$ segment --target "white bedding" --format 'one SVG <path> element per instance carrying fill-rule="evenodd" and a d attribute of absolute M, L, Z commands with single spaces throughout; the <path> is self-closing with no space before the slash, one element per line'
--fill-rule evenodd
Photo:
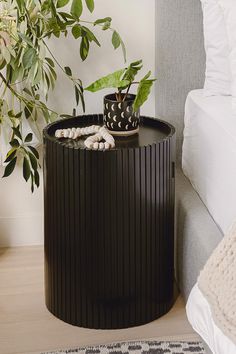
<path fill-rule="evenodd" d="M 197 285 L 195 285 L 190 294 L 186 308 L 188 319 L 193 328 L 203 339 L 207 344 L 213 353 L 214 354 L 236 354 L 236 347 L 234 343 L 223 333 L 215 323 L 212 315 L 210 307 L 207 301 Z"/>
<path fill-rule="evenodd" d="M 204 97 L 203 90 L 194 90 L 189 93 L 186 101 L 184 138 L 182 164 L 184 173 L 189 179 L 223 233 L 225 233 L 236 218 L 236 118 L 232 112 L 231 98 L 226 96 L 220 96 Z"/>

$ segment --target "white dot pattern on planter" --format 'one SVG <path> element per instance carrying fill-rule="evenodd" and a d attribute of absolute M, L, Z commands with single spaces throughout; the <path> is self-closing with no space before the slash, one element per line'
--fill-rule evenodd
<path fill-rule="evenodd" d="M 106 97 L 105 96 L 104 111 L 104 123 L 110 131 L 129 131 L 136 130 L 139 125 L 140 111 L 134 112 L 133 109 L 133 101 L 129 101 L 131 100 L 120 102 L 120 103 L 109 100 L 106 101 Z"/>

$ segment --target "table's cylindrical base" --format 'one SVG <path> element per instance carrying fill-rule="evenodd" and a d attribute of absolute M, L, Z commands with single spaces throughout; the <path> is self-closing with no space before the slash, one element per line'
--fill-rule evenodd
<path fill-rule="evenodd" d="M 103 152 L 69 148 L 49 140 L 45 140 L 45 268 L 46 302 L 48 309 L 57 317 L 71 324 L 83 327 L 106 329 L 122 328 L 140 325 L 152 321 L 168 311 L 173 302 L 174 258 L 174 184 L 172 150 L 172 140 L 168 139 L 159 144 L 137 149 L 125 149 Z"/>

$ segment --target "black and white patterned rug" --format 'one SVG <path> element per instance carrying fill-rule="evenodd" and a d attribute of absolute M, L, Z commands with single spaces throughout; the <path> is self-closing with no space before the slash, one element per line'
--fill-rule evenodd
<path fill-rule="evenodd" d="M 106 345 L 97 346 L 80 348 L 74 349 L 69 349 L 65 350 L 43 353 L 40 354 L 104 354 L 193 354 L 206 354 L 202 342 L 189 342 L 175 341 L 171 342 L 157 341 L 137 341 L 135 342 L 131 342 L 117 343 Z"/>

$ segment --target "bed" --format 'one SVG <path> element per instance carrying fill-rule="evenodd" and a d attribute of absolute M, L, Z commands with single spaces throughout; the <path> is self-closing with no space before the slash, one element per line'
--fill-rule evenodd
<path fill-rule="evenodd" d="M 236 217 L 236 162 L 236 120 L 232 113 L 231 97 L 227 96 L 218 96 L 204 97 L 203 90 L 195 90 L 190 92 L 186 100 L 183 150 L 182 163 L 184 173 L 187 177 L 207 208 L 220 229 L 225 233 L 233 222 Z"/>
<path fill-rule="evenodd" d="M 184 107 L 186 101 L 186 113 L 190 104 L 195 117 L 197 117 L 199 98 L 209 102 L 203 95 L 203 90 L 191 91 L 204 86 L 206 63 L 206 53 L 204 49 L 203 20 L 201 4 L 200 0 L 157 0 L 156 5 L 156 52 L 157 84 L 156 115 L 170 122 L 177 128 L 177 162 L 178 168 L 176 178 L 176 275 L 178 286 L 186 303 L 192 289 L 196 283 L 199 273 L 216 247 L 223 238 L 224 231 L 231 222 L 234 212 L 232 208 L 232 193 L 228 199 L 223 195 L 225 208 L 221 208 L 225 214 L 219 215 L 221 204 L 214 205 L 212 201 L 219 200 L 219 195 L 205 193 L 204 186 L 211 186 L 211 182 L 203 175 L 203 182 L 195 176 L 200 177 L 198 173 L 198 167 L 192 158 L 202 156 L 211 161 L 213 144 L 204 149 L 194 150 L 194 140 L 201 132 L 195 126 L 191 132 L 192 138 L 185 129 L 184 155 L 183 159 L 184 175 L 181 167 L 184 117 Z M 230 128 L 224 135 L 226 126 L 219 126 L 220 121 L 213 122 L 208 116 L 205 120 L 206 125 L 201 125 L 205 138 L 204 144 L 212 142 L 206 129 L 207 123 L 212 129 L 213 125 L 220 127 L 218 130 L 221 141 L 214 145 L 214 153 L 219 144 L 223 145 L 223 136 L 235 147 Z M 220 187 L 219 173 L 232 186 L 231 192 L 234 193 L 234 187 L 231 176 L 227 176 L 229 170 L 222 171 L 230 164 L 230 156 L 225 159 L 220 156 L 223 164 L 217 168 L 217 164 L 213 163 L 215 182 Z M 234 123 L 230 116 L 226 117 L 229 97 L 223 97 L 224 111 L 221 107 L 222 114 L 218 115 L 220 108 L 215 110 L 218 119 L 222 118 L 228 125 Z M 213 106 L 218 104 L 218 97 L 209 98 L 214 102 Z M 195 167 L 196 175 L 193 176 L 190 170 L 191 165 Z M 202 159 L 199 169 L 205 167 Z M 235 170 L 232 162 L 230 167 Z M 231 129 L 236 129 L 233 124 Z"/>
<path fill-rule="evenodd" d="M 236 218 L 236 148 L 236 120 L 232 112 L 231 100 L 229 96 L 217 96 L 205 97 L 203 90 L 194 90 L 189 93 L 186 101 L 185 112 L 185 123 L 182 161 L 183 171 L 202 201 L 205 205 L 220 230 L 225 234 Z M 199 288 L 197 283 L 193 288 L 190 294 L 187 305 L 187 312 L 189 320 L 194 329 L 198 332 L 214 354 L 231 354 L 236 353 L 236 345 L 221 330 L 216 324 L 213 317 L 209 303 Z M 196 249 L 196 257 L 201 257 L 200 253 L 201 249 Z M 211 235 L 207 235 L 208 242 L 210 242 Z M 204 246 L 201 251 L 204 252 Z"/>
<path fill-rule="evenodd" d="M 228 336 L 224 334 L 221 330 L 216 324 L 213 318 L 212 314 L 211 309 L 208 302 L 202 293 L 197 284 L 196 284 L 192 290 L 186 307 L 187 314 L 189 321 L 196 332 L 200 335 L 211 350 L 215 354 L 236 354 L 236 345 L 230 340 Z"/>

